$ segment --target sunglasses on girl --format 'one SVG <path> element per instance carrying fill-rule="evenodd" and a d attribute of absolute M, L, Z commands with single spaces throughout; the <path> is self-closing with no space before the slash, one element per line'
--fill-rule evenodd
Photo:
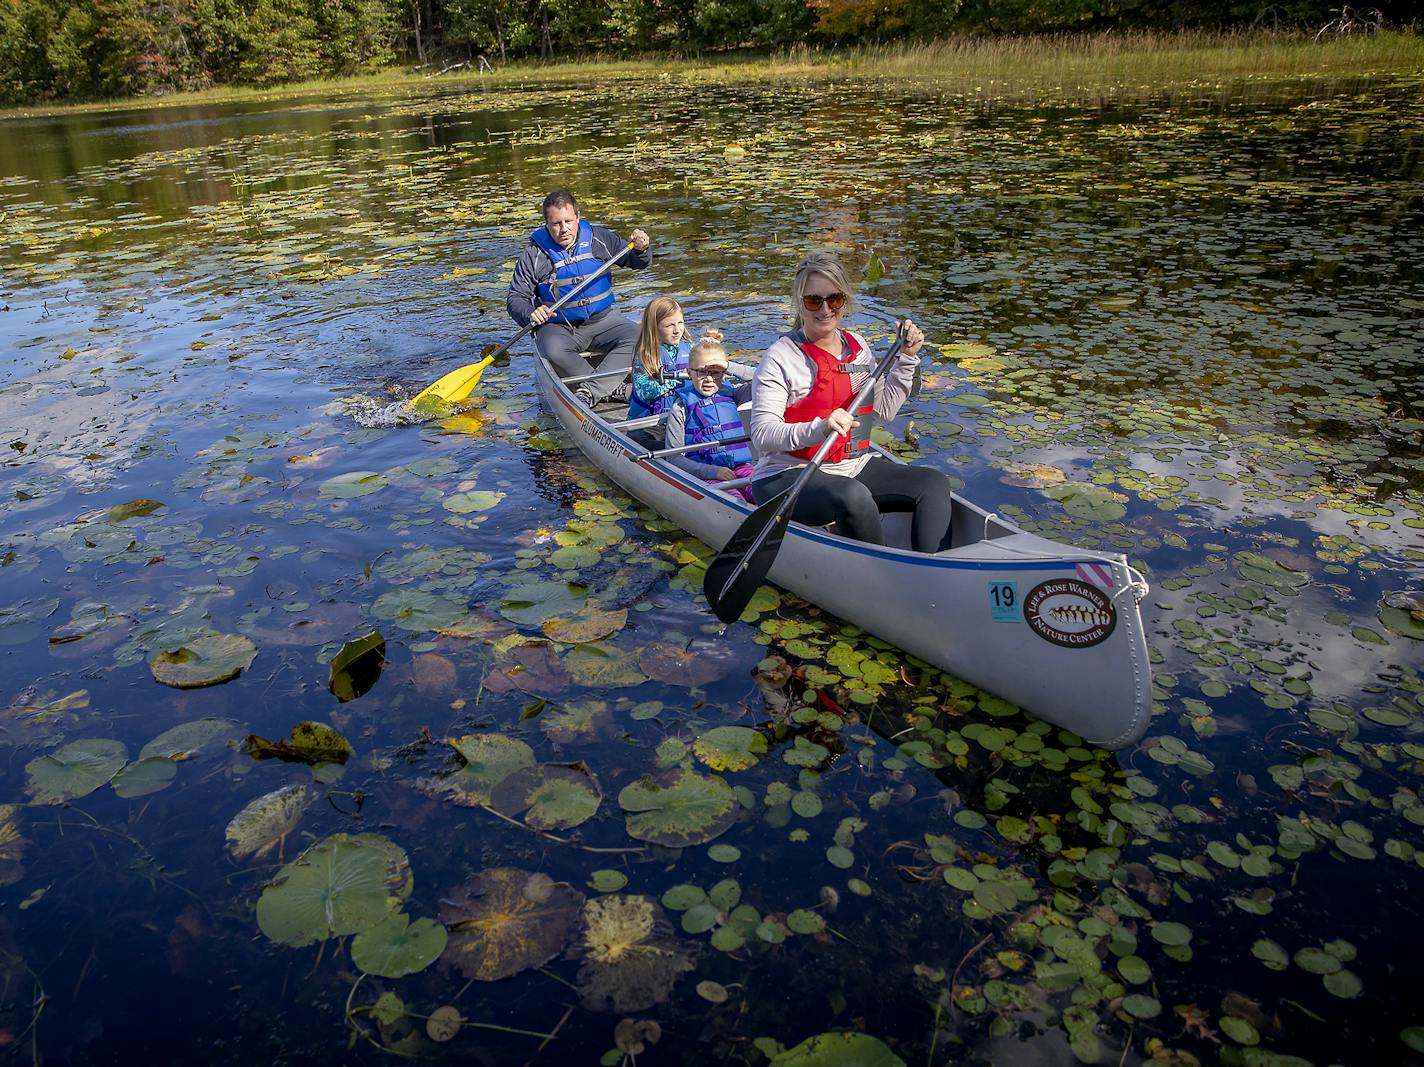
<path fill-rule="evenodd" d="M 843 293 L 833 293 L 828 295 L 805 294 L 802 298 L 802 303 L 806 310 L 813 312 L 819 311 L 824 303 L 833 312 L 839 312 L 845 305 L 848 297 Z"/>
<path fill-rule="evenodd" d="M 720 378 L 726 375 L 728 368 L 724 366 L 704 366 L 702 367 L 690 368 L 690 372 L 693 376 L 713 378 Z"/>

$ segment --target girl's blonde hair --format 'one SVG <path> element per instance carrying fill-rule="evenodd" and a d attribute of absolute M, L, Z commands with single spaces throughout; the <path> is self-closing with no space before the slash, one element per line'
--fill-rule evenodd
<path fill-rule="evenodd" d="M 812 273 L 818 273 L 828 278 L 847 299 L 844 314 L 850 314 L 857 306 L 854 289 L 836 253 L 825 251 L 813 251 L 806 254 L 797 268 L 792 293 L 792 307 L 795 327 L 800 329 L 804 322 L 804 312 L 802 301 Z"/>
<path fill-rule="evenodd" d="M 662 370 L 658 329 L 662 320 L 674 313 L 681 312 L 682 308 L 676 299 L 666 295 L 656 297 L 648 303 L 644 310 L 639 330 L 639 336 L 635 348 L 635 353 L 643 371 L 650 377 L 657 378 L 661 376 Z"/>
<path fill-rule="evenodd" d="M 724 363 L 728 361 L 727 353 L 723 344 L 721 331 L 709 330 L 692 346 L 687 367 L 691 369 L 694 365 L 700 366 L 709 356 L 719 356 Z"/>

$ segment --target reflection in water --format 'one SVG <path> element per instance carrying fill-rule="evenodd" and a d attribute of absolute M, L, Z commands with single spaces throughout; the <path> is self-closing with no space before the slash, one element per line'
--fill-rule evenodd
<path fill-rule="evenodd" d="M 334 1063 L 403 1054 L 502 1063 L 603 1057 L 620 1017 L 579 1006 L 580 960 L 469 986 L 448 960 L 397 978 L 357 974 L 371 944 L 346 937 L 295 949 L 262 936 L 254 908 L 285 863 L 331 835 L 381 834 L 409 857 L 411 930 L 475 873 L 505 866 L 538 873 L 596 900 L 611 893 L 655 898 L 695 967 L 648 1010 L 671 1047 L 744 1060 L 826 1029 L 865 1029 L 912 1063 L 1217 1061 L 1270 1050 L 1319 1062 L 1399 1059 L 1400 1031 L 1423 1024 L 1393 975 L 1424 946 L 1412 926 L 1377 927 L 1419 893 L 1420 625 L 1404 607 L 1420 561 L 1419 234 L 1418 93 L 1361 83 L 1362 107 L 1323 84 L 1213 96 L 1209 106 L 984 107 L 910 84 L 839 81 L 714 87 L 629 79 L 610 85 L 228 105 L 7 122 L 0 143 L 0 515 L 0 742 L 10 747 L 0 807 L 1 1036 L 55 1061 L 272 1058 Z M 665 290 L 752 359 L 784 328 L 789 269 L 810 244 L 838 248 L 866 281 L 858 324 L 883 340 L 895 315 L 912 311 L 936 349 L 926 389 L 892 430 L 964 482 L 966 495 L 1049 537 L 1127 553 L 1150 574 L 1155 726 L 1140 748 L 1111 759 L 801 603 L 767 592 L 743 624 L 717 626 L 696 596 L 708 550 L 612 491 L 539 411 L 525 360 L 485 377 L 476 406 L 452 416 L 409 422 L 399 401 L 511 331 L 502 306 L 511 262 L 548 187 L 571 185 L 599 221 L 653 233 L 655 269 L 616 280 L 626 310 Z M 703 842 L 686 826 L 721 796 L 669 806 L 681 849 L 629 836 L 623 791 L 656 772 L 714 773 L 713 729 L 753 726 L 767 749 L 726 779 L 731 827 Z M 452 745 L 470 734 L 520 741 L 537 765 L 580 764 L 603 791 L 588 821 L 485 810 L 481 764 Z M 227 743 L 143 755 L 167 730 L 218 719 L 269 739 L 321 722 L 352 746 L 343 766 L 259 763 Z M 154 657 L 211 633 L 246 635 L 258 654 L 233 682 L 184 691 L 152 680 Z M 297 784 L 319 796 L 261 857 L 228 850 L 226 828 L 249 805 Z M 467 1028 L 437 1044 L 425 1019 L 451 1003 L 464 1018 L 557 1038 Z M 332 692 L 334 660 L 375 629 L 386 648 L 356 661 L 347 700 Z M 581 778 L 529 771 L 548 796 L 527 805 L 589 804 Z M 124 778 L 86 773 L 95 740 L 124 745 Z M 25 803 L 63 786 L 66 804 Z"/>

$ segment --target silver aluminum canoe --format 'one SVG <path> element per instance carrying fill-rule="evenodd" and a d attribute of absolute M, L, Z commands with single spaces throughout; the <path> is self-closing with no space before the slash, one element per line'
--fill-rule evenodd
<path fill-rule="evenodd" d="M 1139 604 L 1149 587 L 1123 556 L 1075 548 L 1028 533 L 954 494 L 951 548 L 932 555 L 849 540 L 821 528 L 791 524 L 769 576 L 772 582 L 936 666 L 1080 736 L 1089 743 L 1117 750 L 1141 738 L 1150 718 L 1151 673 Z M 734 495 L 718 491 L 657 457 L 579 401 L 542 359 L 535 358 L 541 399 L 586 456 L 625 491 L 712 547 L 721 548 L 753 508 Z M 892 521 L 887 515 L 887 538 L 893 540 Z"/>

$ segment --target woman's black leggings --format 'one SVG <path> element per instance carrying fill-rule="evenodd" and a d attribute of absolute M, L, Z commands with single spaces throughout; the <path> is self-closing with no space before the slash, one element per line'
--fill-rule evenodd
<path fill-rule="evenodd" d="M 912 511 L 912 547 L 919 552 L 938 552 L 949 529 L 951 514 L 951 489 L 947 476 L 932 468 L 902 464 L 877 456 L 871 458 L 854 478 L 815 470 L 796 502 L 792 518 L 807 525 L 824 525 L 834 521 L 841 535 L 873 544 L 885 544 L 879 513 Z M 796 466 L 752 483 L 754 500 L 762 504 L 789 487 L 803 468 Z"/>

